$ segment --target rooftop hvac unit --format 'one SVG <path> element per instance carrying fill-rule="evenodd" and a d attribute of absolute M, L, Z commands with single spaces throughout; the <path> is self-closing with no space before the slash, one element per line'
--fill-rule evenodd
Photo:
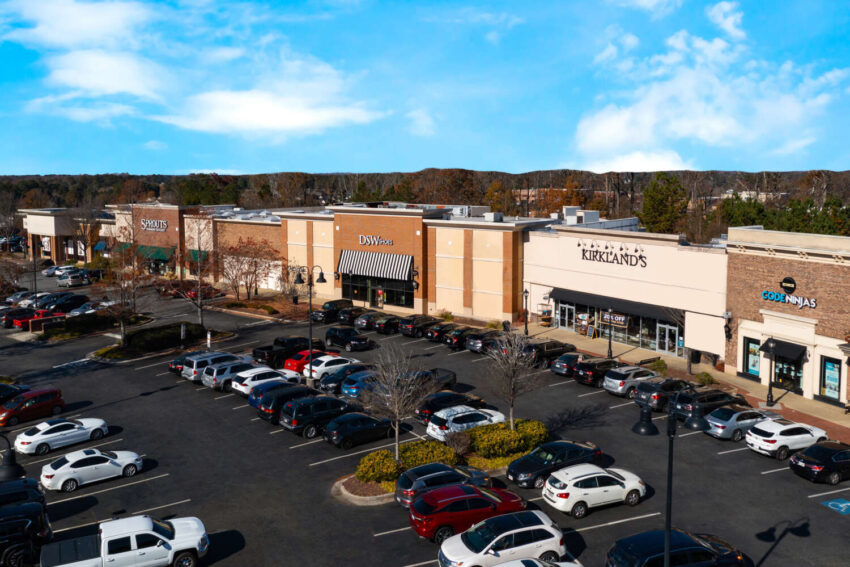
<path fill-rule="evenodd" d="M 498 212 L 488 212 L 483 215 L 485 222 L 503 222 L 503 214 Z"/>

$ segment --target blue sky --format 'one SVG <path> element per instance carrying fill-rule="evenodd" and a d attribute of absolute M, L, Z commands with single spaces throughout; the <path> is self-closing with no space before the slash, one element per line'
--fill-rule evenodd
<path fill-rule="evenodd" d="M 580 0 L 568 2 L 374 2 L 366 0 L 251 1 L 187 0 L 154 1 L 0 0 L 0 174 L 131 172 L 171 174 L 210 170 L 245 173 L 292 171 L 326 172 L 413 171 L 431 166 L 517 172 L 567 167 L 603 171 L 649 171 L 659 169 L 848 170 L 850 117 L 850 11 L 845 1 L 802 0 L 717 2 L 686 0 Z"/>

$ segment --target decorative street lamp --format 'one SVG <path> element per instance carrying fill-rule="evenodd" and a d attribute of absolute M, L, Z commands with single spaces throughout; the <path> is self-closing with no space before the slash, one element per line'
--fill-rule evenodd
<path fill-rule="evenodd" d="M 529 292 L 527 289 L 523 291 L 524 305 L 524 333 L 527 337 L 529 333 L 528 328 L 528 302 Z"/>
<path fill-rule="evenodd" d="M 673 458 L 674 442 L 678 425 L 678 419 L 672 412 L 668 412 L 667 419 L 667 435 L 668 439 L 667 464 L 666 506 L 664 536 L 664 567 L 670 567 L 670 549 L 671 527 L 673 468 Z M 640 419 L 632 428 L 633 433 L 644 436 L 653 436 L 659 433 L 658 429 L 652 421 L 652 409 L 648 406 L 642 406 L 640 412 Z M 684 423 L 685 428 L 694 431 L 705 431 L 710 428 L 708 423 L 703 417 L 691 416 Z"/>
<path fill-rule="evenodd" d="M 308 318 L 309 334 L 308 357 L 308 374 L 310 382 L 309 385 L 314 387 L 314 380 L 312 376 L 312 362 L 313 340 L 312 317 L 312 311 L 313 277 L 313 273 L 318 267 L 319 273 L 315 283 L 326 283 L 324 276 L 323 269 L 316 264 L 312 268 L 302 267 L 297 268 L 297 273 L 295 281 L 295 285 L 303 285 L 305 282 L 302 276 L 302 272 L 308 275 L 307 281 L 308 291 Z"/>
<path fill-rule="evenodd" d="M 766 403 L 768 407 L 773 407 L 775 404 L 772 388 L 775 375 L 775 366 L 774 368 L 775 360 L 775 350 L 776 342 L 772 337 L 768 339 L 766 346 L 766 352 L 770 354 L 770 373 L 768 379 L 768 390 Z"/>
<path fill-rule="evenodd" d="M 612 345 L 612 325 L 613 321 L 612 314 L 612 308 L 609 306 L 608 311 L 609 328 L 608 331 L 608 349 L 607 356 L 609 359 L 613 358 Z"/>

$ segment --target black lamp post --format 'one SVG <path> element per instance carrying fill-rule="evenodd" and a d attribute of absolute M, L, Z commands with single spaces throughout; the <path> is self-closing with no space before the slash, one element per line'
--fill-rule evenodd
<path fill-rule="evenodd" d="M 612 311 L 613 313 L 611 306 L 608 309 L 608 319 L 609 323 L 608 336 L 608 349 L 607 356 L 609 359 L 613 358 L 612 345 Z"/>
<path fill-rule="evenodd" d="M 774 368 L 775 354 L 775 348 L 776 344 L 774 339 L 770 338 L 766 343 L 766 352 L 769 353 L 771 362 L 770 367 L 770 373 L 768 379 L 768 390 L 766 403 L 768 407 L 773 407 L 775 403 L 772 390 L 774 378 L 775 366 Z"/>
<path fill-rule="evenodd" d="M 528 328 L 528 302 L 529 292 L 527 289 L 523 291 L 524 305 L 524 333 L 527 337 L 529 333 Z"/>
<path fill-rule="evenodd" d="M 310 386 L 313 386 L 312 369 L 312 352 L 313 348 L 312 315 L 312 295 L 314 282 L 313 281 L 313 273 L 318 267 L 319 273 L 316 283 L 326 283 L 322 268 L 315 264 L 312 268 L 303 267 L 297 268 L 297 275 L 294 283 L 297 285 L 303 285 L 305 282 L 302 276 L 302 272 L 308 275 L 307 283 L 308 287 L 308 318 L 309 334 L 308 357 L 308 362 Z"/>
<path fill-rule="evenodd" d="M 353 275 L 351 271 L 348 272 L 349 282 L 349 290 L 350 298 L 352 302 L 352 306 L 353 304 L 354 299 L 353 292 Z"/>
<path fill-rule="evenodd" d="M 4 482 L 18 479 L 24 477 L 26 473 L 23 467 L 16 463 L 15 454 L 8 439 L 4 434 L 0 434 L 0 436 L 6 443 L 7 447 L 0 466 L 0 482 Z"/>
<path fill-rule="evenodd" d="M 666 502 L 664 537 L 664 567 L 670 567 L 670 549 L 671 527 L 672 497 L 673 469 L 673 457 L 674 441 L 678 426 L 678 420 L 673 413 L 668 413 L 667 420 L 667 434 L 668 440 Z M 644 436 L 653 436 L 659 433 L 658 429 L 652 421 L 652 409 L 647 406 L 642 406 L 640 412 L 640 419 L 632 428 L 633 433 Z M 709 429 L 709 425 L 703 417 L 691 416 L 684 423 L 685 428 L 694 431 L 705 431 Z"/>

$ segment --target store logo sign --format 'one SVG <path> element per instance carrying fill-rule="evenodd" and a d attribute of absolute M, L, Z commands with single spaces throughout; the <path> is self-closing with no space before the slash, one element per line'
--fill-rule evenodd
<path fill-rule="evenodd" d="M 647 266 L 646 256 L 624 252 L 620 252 L 593 250 L 583 249 L 581 255 L 581 259 L 585 261 L 598 262 L 644 268 Z"/>
<path fill-rule="evenodd" d="M 359 237 L 359 244 L 367 246 L 375 246 L 382 245 L 393 246 L 393 240 L 387 240 L 378 235 L 364 235 L 360 234 Z"/>
<path fill-rule="evenodd" d="M 762 292 L 762 298 L 765 300 L 794 305 L 801 309 L 805 307 L 808 307 L 813 309 L 817 307 L 816 298 L 811 298 L 801 297 L 785 293 L 769 291 L 766 290 Z"/>
<path fill-rule="evenodd" d="M 788 294 L 793 294 L 796 290 L 796 283 L 794 279 L 790 277 L 785 277 L 779 284 L 782 289 Z"/>
<path fill-rule="evenodd" d="M 142 230 L 160 232 L 164 232 L 168 229 L 168 224 L 167 220 L 147 219 L 141 218 L 141 226 Z"/>

